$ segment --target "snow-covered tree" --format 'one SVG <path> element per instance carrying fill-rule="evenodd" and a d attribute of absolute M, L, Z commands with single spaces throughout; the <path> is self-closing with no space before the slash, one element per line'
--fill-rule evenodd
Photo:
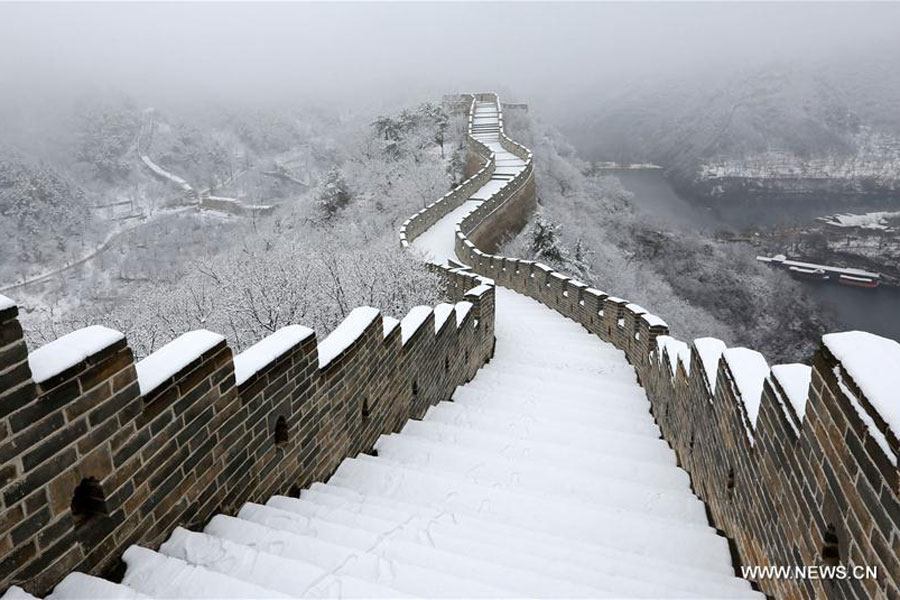
<path fill-rule="evenodd" d="M 558 263 L 564 263 L 569 253 L 564 247 L 560 238 L 560 226 L 552 222 L 544 215 L 539 213 L 533 221 L 529 234 L 530 244 L 530 248 L 532 252 L 539 260 L 544 259 Z"/>
<path fill-rule="evenodd" d="M 88 165 L 93 171 L 95 176 L 107 182 L 113 182 L 127 175 L 132 167 L 125 154 L 135 142 L 140 126 L 140 114 L 132 100 L 124 99 L 116 102 L 94 102 L 80 106 L 76 116 L 78 137 L 76 153 L 77 160 Z"/>
<path fill-rule="evenodd" d="M 316 202 L 326 219 L 330 219 L 350 202 L 352 197 L 347 184 L 339 168 L 333 167 L 326 173 L 321 182 L 318 189 Z"/>

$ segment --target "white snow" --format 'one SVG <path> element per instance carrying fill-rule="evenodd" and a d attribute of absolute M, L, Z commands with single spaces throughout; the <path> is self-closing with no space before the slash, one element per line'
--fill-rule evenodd
<path fill-rule="evenodd" d="M 38 598 L 30 594 L 20 587 L 14 585 L 9 587 L 0 599 L 1 600 L 39 600 Z"/>
<path fill-rule="evenodd" d="M 881 230 L 885 230 L 889 229 L 887 220 L 900 218 L 900 212 L 878 211 L 861 214 L 845 213 L 839 213 L 824 217 L 818 219 L 829 225 L 844 228 L 852 228 L 856 227 L 864 229 Z"/>
<path fill-rule="evenodd" d="M 677 374 L 677 367 L 680 360 L 684 368 L 686 375 L 690 375 L 691 354 L 687 344 L 668 335 L 660 335 L 656 339 L 659 360 L 661 359 L 664 351 L 667 353 L 670 363 L 671 372 L 673 379 Z"/>
<path fill-rule="evenodd" d="M 417 306 L 412 308 L 409 312 L 401 321 L 402 343 L 405 345 L 409 340 L 427 319 L 429 315 L 433 312 L 433 308 L 426 306 Z"/>
<path fill-rule="evenodd" d="M 471 294 L 476 296 L 480 296 L 489 291 L 494 286 L 491 284 L 483 283 L 467 291 L 467 294 Z"/>
<path fill-rule="evenodd" d="M 154 173 L 159 176 L 170 181 L 186 192 L 192 191 L 192 187 L 182 178 L 167 171 L 154 162 L 149 156 L 143 155 L 141 158 L 142 162 Z"/>
<path fill-rule="evenodd" d="M 99 600 L 142 600 L 148 597 L 124 585 L 119 584 L 97 577 L 77 572 L 72 572 L 65 577 L 54 589 L 52 594 L 46 597 L 46 600 L 80 600 L 84 599 Z"/>
<path fill-rule="evenodd" d="M 141 394 L 145 395 L 151 392 L 164 382 L 197 359 L 206 352 L 224 340 L 224 336 L 205 330 L 196 330 L 182 335 L 165 345 L 136 364 L 136 368 Z"/>
<path fill-rule="evenodd" d="M 231 577 L 137 546 L 131 546 L 122 556 L 127 568 L 122 584 L 154 598 L 192 598 L 249 600 L 258 599 L 289 598 L 285 594 Z"/>
<path fill-rule="evenodd" d="M 719 339 L 708 337 L 695 339 L 693 343 L 698 352 L 699 357 L 704 369 L 711 394 L 715 394 L 717 376 L 719 361 L 726 347 L 725 343 Z"/>
<path fill-rule="evenodd" d="M 744 404 L 750 425 L 755 431 L 764 383 L 769 374 L 769 367 L 763 355 L 756 351 L 744 348 L 728 348 L 723 351 L 723 356 L 727 363 L 732 375 L 740 397 L 739 400 Z M 754 442 L 753 431 L 747 431 L 750 442 Z"/>
<path fill-rule="evenodd" d="M 15 307 L 16 303 L 12 300 L 4 295 L 0 294 L 0 311 Z"/>
<path fill-rule="evenodd" d="M 455 228 L 456 224 L 476 208 L 481 205 L 482 201 L 469 200 L 451 212 L 428 230 L 416 238 L 412 243 L 412 247 L 423 252 L 425 256 L 440 264 L 445 264 L 448 259 L 458 260 L 455 251 Z"/>
<path fill-rule="evenodd" d="M 28 357 L 28 363 L 31 370 L 33 382 L 40 383 L 74 366 L 93 355 L 124 339 L 124 335 L 120 332 L 103 326 L 93 325 L 67 334 L 30 353 Z"/>
<path fill-rule="evenodd" d="M 455 306 L 456 310 L 456 317 L 457 327 L 460 327 L 468 314 L 470 313 L 473 307 L 472 303 L 465 301 L 460 301 L 462 302 L 457 302 Z"/>
<path fill-rule="evenodd" d="M 900 344 L 895 341 L 868 333 L 856 331 L 823 335 L 823 342 L 834 357 L 838 360 L 871 405 L 878 413 L 896 437 L 900 437 L 900 397 L 897 392 L 900 388 L 900 369 L 895 368 L 900 362 Z"/>
<path fill-rule="evenodd" d="M 772 376 L 776 379 L 785 393 L 798 420 L 802 421 L 805 415 L 805 409 L 808 398 L 808 394 L 812 370 L 810 366 L 801 364 L 772 365 L 771 370 Z"/>
<path fill-rule="evenodd" d="M 668 327 L 667 323 L 664 320 L 657 316 L 649 313 L 645 313 L 641 315 L 641 319 L 646 322 L 649 327 Z"/>
<path fill-rule="evenodd" d="M 394 317 L 386 316 L 383 319 L 383 334 L 386 339 L 393 331 L 396 327 L 400 325 L 400 321 Z"/>
<path fill-rule="evenodd" d="M 454 305 L 446 303 L 441 303 L 434 307 L 435 323 L 435 333 L 439 332 L 447 320 L 454 310 Z"/>
<path fill-rule="evenodd" d="M 262 369 L 279 358 L 292 348 L 314 334 L 311 329 L 298 325 L 290 325 L 280 329 L 234 357 L 235 380 L 237 385 L 241 385 Z"/>
<path fill-rule="evenodd" d="M 372 307 L 363 306 L 353 309 L 331 334 L 318 344 L 319 368 L 323 369 L 361 337 L 365 331 L 380 315 L 380 311 Z"/>
<path fill-rule="evenodd" d="M 898 463 L 898 457 L 893 451 L 885 435 L 878 427 L 871 415 L 865 410 L 860 401 L 844 380 L 840 366 L 836 365 L 833 369 L 833 373 L 843 394 L 851 404 L 855 411 L 863 422 L 869 434 L 875 441 L 882 450 L 891 463 L 896 467 Z"/>

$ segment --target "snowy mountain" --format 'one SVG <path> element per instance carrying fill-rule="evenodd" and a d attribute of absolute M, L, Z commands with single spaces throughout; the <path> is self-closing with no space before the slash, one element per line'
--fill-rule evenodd
<path fill-rule="evenodd" d="M 737 192 L 743 195 L 860 193 L 900 190 L 900 122 L 891 106 L 900 93 L 900 77 L 880 63 L 827 68 L 771 67 L 760 70 L 707 76 L 703 83 L 695 77 L 663 82 L 646 82 L 602 103 L 585 120 L 571 127 L 573 139 L 592 159 L 625 162 L 649 161 L 666 167 L 667 174 L 678 186 L 708 200 Z"/>

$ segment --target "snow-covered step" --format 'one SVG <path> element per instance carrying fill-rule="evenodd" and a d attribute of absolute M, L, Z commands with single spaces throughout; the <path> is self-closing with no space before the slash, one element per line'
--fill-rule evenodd
<path fill-rule="evenodd" d="M 566 388 L 563 393 L 555 393 L 537 381 L 526 388 L 504 389 L 504 378 L 485 377 L 480 379 L 474 379 L 463 388 L 465 392 L 459 395 L 461 399 L 472 397 L 488 398 L 490 402 L 496 401 L 498 406 L 511 401 L 520 400 L 524 409 L 529 405 L 538 403 L 550 408 L 558 407 L 562 410 L 579 411 L 615 415 L 641 422 L 653 422 L 649 404 L 645 400 L 631 396 L 629 391 L 618 388 L 599 387 L 592 389 L 577 387 Z"/>
<path fill-rule="evenodd" d="M 296 557 L 288 558 L 211 533 L 199 533 L 177 528 L 170 537 L 160 548 L 160 553 L 234 578 L 293 596 L 312 598 L 331 598 L 338 589 L 341 597 L 372 598 L 393 598 L 405 595 L 396 589 L 348 576 L 342 577 Z M 232 521 L 221 525 L 225 529 L 236 526 Z"/>
<path fill-rule="evenodd" d="M 504 357 L 501 362 L 501 371 L 508 372 L 526 372 L 531 368 L 537 371 L 531 374 L 534 378 L 540 373 L 555 372 L 556 380 L 564 382 L 584 381 L 591 377 L 603 379 L 594 379 L 594 384 L 613 383 L 632 385 L 637 386 L 635 375 L 632 367 L 624 362 L 614 362 L 605 360 L 601 357 L 592 356 L 586 352 L 570 355 L 565 355 L 565 362 L 555 362 L 551 360 L 538 361 L 541 354 L 537 348 L 527 352 L 520 349 L 513 354 Z M 549 344 L 543 351 L 559 356 L 559 352 Z"/>
<path fill-rule="evenodd" d="M 481 485 L 488 485 L 494 488 L 577 501 L 587 504 L 654 516 L 658 518 L 706 524 L 706 514 L 703 504 L 688 490 L 661 490 L 655 486 L 613 479 L 602 480 L 582 474 L 573 477 L 573 474 L 523 461 L 499 461 L 456 453 L 436 451 L 422 454 L 420 448 L 405 447 L 399 437 L 389 438 L 385 436 L 378 443 L 378 460 L 426 473 L 455 478 Z"/>
<path fill-rule="evenodd" d="M 690 560 L 678 552 L 651 554 L 626 550 L 615 535 L 599 537 L 593 540 L 585 540 L 559 529 L 540 527 L 527 519 L 521 523 L 500 519 L 491 513 L 467 510 L 411 495 L 400 498 L 389 490 L 360 489 L 359 483 L 334 477 L 327 486 L 332 490 L 341 490 L 360 498 L 370 505 L 398 506 L 411 511 L 413 506 L 418 506 L 423 517 L 431 514 L 432 525 L 428 529 L 429 535 L 433 534 L 439 524 L 480 530 L 481 535 L 494 535 L 496 540 L 504 540 L 507 547 L 515 548 L 533 543 L 555 556 L 566 556 L 568 560 L 601 570 L 607 566 L 616 573 L 628 573 L 637 576 L 645 569 L 653 571 L 652 580 L 680 579 L 689 574 L 697 580 L 708 579 L 727 586 L 734 581 L 727 554 L 723 559 L 711 565 L 700 563 L 687 564 Z M 726 544 L 725 540 L 710 531 L 714 544 Z M 738 588 L 743 589 L 746 583 L 738 579 Z"/>
<path fill-rule="evenodd" d="M 139 546 L 132 546 L 122 555 L 127 567 L 123 581 L 124 585 L 150 597 L 158 599 L 185 599 L 189 598 L 220 599 L 258 599 L 289 598 L 290 596 L 269 588 L 246 582 L 228 575 L 190 564 L 180 559 L 167 556 Z"/>
<path fill-rule="evenodd" d="M 663 490 L 683 490 L 689 487 L 689 477 L 685 471 L 673 465 L 666 466 L 646 461 L 636 461 L 626 456 L 585 451 L 579 452 L 566 445 L 539 443 L 497 435 L 486 437 L 470 431 L 452 430 L 420 422 L 409 424 L 403 434 L 386 436 L 381 439 L 397 439 L 399 443 L 418 448 L 423 452 L 434 452 L 442 448 L 450 452 L 459 452 L 481 456 L 488 460 L 502 460 L 516 463 L 526 460 L 534 464 L 555 468 L 572 475 L 588 473 L 599 481 L 609 478 L 644 484 Z"/>
<path fill-rule="evenodd" d="M 379 464 L 375 461 L 351 459 L 344 461 L 333 477 L 361 492 L 371 492 L 400 499 L 415 498 L 423 502 L 443 505 L 449 510 L 477 514 L 511 524 L 588 542 L 609 544 L 624 551 L 644 556 L 667 558 L 673 561 L 727 573 L 732 569 L 726 541 L 704 525 L 689 522 L 679 523 L 650 516 L 586 506 L 582 503 L 534 496 L 486 487 Z"/>
<path fill-rule="evenodd" d="M 125 585 L 113 582 L 97 577 L 78 572 L 73 572 L 66 576 L 61 582 L 57 584 L 52 593 L 44 600 L 83 600 L 87 599 L 104 600 L 143 600 L 149 597 Z"/>
<path fill-rule="evenodd" d="M 492 410 L 516 413 L 538 419 L 548 419 L 576 423 L 587 426 L 623 428 L 631 433 L 644 433 L 658 437 L 660 432 L 650 413 L 617 408 L 613 410 L 601 401 L 579 405 L 572 403 L 559 402 L 554 398 L 541 398 L 517 396 L 506 396 L 490 395 L 466 386 L 455 391 L 452 399 L 454 403 L 475 408 L 483 407 Z"/>
<path fill-rule="evenodd" d="M 702 504 L 696 498 L 681 491 L 649 489 L 631 482 L 612 480 L 604 482 L 602 486 L 591 485 L 589 481 L 577 480 L 582 489 L 576 494 L 551 486 L 542 487 L 533 485 L 535 479 L 551 479 L 544 473 L 536 472 L 529 478 L 525 468 L 510 473 L 505 479 L 493 479 L 486 474 L 482 476 L 476 474 L 479 464 L 466 471 L 462 462 L 451 457 L 432 459 L 428 468 L 417 462 L 397 460 L 388 457 L 361 455 L 355 461 L 367 463 L 384 472 L 387 478 L 410 478 L 419 485 L 433 486 L 436 479 L 441 481 L 436 490 L 453 489 L 454 493 L 464 492 L 472 503 L 494 502 L 511 503 L 522 497 L 535 506 L 546 505 L 559 510 L 583 511 L 592 515 L 596 511 L 603 519 L 611 513 L 619 514 L 624 518 L 650 519 L 669 522 L 673 525 L 704 529 L 707 525 L 706 515 Z M 568 488 L 577 486 L 570 481 L 561 484 Z"/>
<path fill-rule="evenodd" d="M 590 432 L 611 431 L 655 438 L 659 437 L 659 430 L 648 413 L 623 410 L 604 410 L 600 403 L 592 410 L 574 408 L 565 404 L 558 405 L 551 400 L 547 400 L 542 404 L 535 403 L 528 405 L 521 401 L 517 402 L 514 397 L 491 397 L 474 389 L 461 388 L 454 393 L 451 405 L 453 410 L 477 413 L 493 414 L 506 419 L 520 420 L 535 423 L 551 423 L 557 426 L 569 427 Z"/>
<path fill-rule="evenodd" d="M 565 421 L 553 419 L 541 420 L 530 416 L 482 407 L 473 407 L 452 402 L 444 402 L 429 408 L 424 420 L 466 428 L 501 433 L 507 433 L 518 438 L 557 440 L 567 440 L 571 443 L 597 443 L 599 447 L 626 453 L 636 458 L 659 457 L 667 455 L 670 450 L 667 443 L 656 436 L 641 432 L 636 433 L 616 429 L 612 420 L 610 425 L 600 428 L 574 425 Z M 622 419 L 627 421 L 630 415 L 622 415 Z"/>
<path fill-rule="evenodd" d="M 339 573 L 387 586 L 417 597 L 474 598 L 510 597 L 517 595 L 510 590 L 439 570 L 442 564 L 423 566 L 379 556 L 378 549 L 387 532 L 376 532 L 374 527 L 362 527 L 362 519 L 344 513 L 342 522 L 308 516 L 278 508 L 278 500 L 270 499 L 271 505 L 246 504 L 240 511 L 240 519 L 278 531 L 288 533 L 303 540 L 291 547 L 292 556 L 302 555 L 304 559 Z"/>
<path fill-rule="evenodd" d="M 345 546 L 330 543 L 318 537 L 298 535 L 282 528 L 273 528 L 259 522 L 278 522 L 277 511 L 266 511 L 258 505 L 250 505 L 258 508 L 247 513 L 258 520 L 252 520 L 222 515 L 216 515 L 204 529 L 205 534 L 253 549 L 257 551 L 291 561 L 298 568 L 307 569 L 311 566 L 319 568 L 323 574 L 306 593 L 306 597 L 350 597 L 391 598 L 404 597 L 408 595 L 396 588 L 349 575 L 348 571 L 360 572 L 362 562 L 366 562 L 366 555 L 351 555 Z M 379 569 L 370 569 L 374 580 L 379 579 Z M 338 534 L 346 539 L 346 528 Z M 367 536 L 361 543 L 370 543 Z M 294 519 L 293 515 L 287 515 L 287 519 Z M 339 590 L 340 594 L 330 593 Z M 348 561 L 348 556 L 355 557 Z"/>
<path fill-rule="evenodd" d="M 528 438 L 507 433 L 486 431 L 469 428 L 464 428 L 432 421 L 410 421 L 404 427 L 402 435 L 425 439 L 436 443 L 457 445 L 499 453 L 509 457 L 526 456 L 542 453 L 549 457 L 570 459 L 575 462 L 586 462 L 595 461 L 607 468 L 613 469 L 618 473 L 633 471 L 636 477 L 657 476 L 663 471 L 669 472 L 678 470 L 674 456 L 657 455 L 648 457 L 636 457 L 625 453 L 615 446 L 601 446 L 593 441 L 589 443 L 575 443 L 569 439 Z M 672 475 L 672 480 L 679 479 L 685 482 L 686 472 L 683 477 Z"/>
<path fill-rule="evenodd" d="M 605 381 L 601 379 L 594 381 L 593 385 L 580 381 L 568 381 L 560 378 L 555 382 L 539 375 L 528 374 L 524 369 L 520 372 L 511 369 L 507 371 L 498 371 L 487 373 L 480 373 L 466 386 L 505 396 L 525 395 L 532 397 L 539 395 L 547 401 L 580 403 L 584 402 L 598 404 L 613 403 L 630 410 L 649 413 L 650 406 L 640 389 L 630 383 Z"/>
<path fill-rule="evenodd" d="M 489 415 L 482 416 L 475 414 L 457 415 L 439 405 L 430 408 L 426 416 L 425 422 L 432 423 L 491 434 L 495 433 L 504 434 L 517 439 L 525 439 L 558 444 L 565 444 L 584 449 L 592 448 L 607 454 L 628 456 L 631 460 L 658 461 L 662 464 L 670 463 L 674 464 L 675 458 L 668 445 L 664 440 L 611 432 L 576 431 L 565 427 L 555 427 L 550 424 L 541 425 L 496 418 Z"/>
<path fill-rule="evenodd" d="M 301 493 L 301 498 L 311 498 L 314 502 L 339 507 L 373 517 L 406 520 L 392 535 L 442 549 L 463 551 L 489 561 L 503 560 L 519 566 L 565 575 L 576 580 L 583 579 L 628 597 L 681 597 L 690 595 L 732 597 L 746 597 L 750 589 L 748 582 L 727 576 L 626 554 L 507 526 L 430 507 L 401 502 L 370 494 L 361 494 L 351 489 L 331 484 L 318 483 Z M 469 544 L 474 538 L 479 544 Z"/>
<path fill-rule="evenodd" d="M 267 506 L 293 512 L 306 518 L 330 521 L 334 523 L 349 523 L 378 535 L 378 543 L 369 550 L 381 558 L 395 563 L 393 569 L 397 571 L 411 565 L 438 570 L 449 575 L 480 582 L 508 590 L 515 596 L 531 595 L 539 597 L 602 597 L 610 595 L 609 591 L 506 565 L 493 560 L 474 560 L 466 553 L 449 552 L 431 546 L 405 540 L 398 532 L 412 523 L 409 515 L 396 515 L 392 518 L 367 515 L 357 511 L 349 511 L 332 503 L 322 503 L 301 497 L 300 499 L 277 496 L 268 501 Z M 468 539 L 468 546 L 476 546 L 481 543 L 476 539 Z"/>

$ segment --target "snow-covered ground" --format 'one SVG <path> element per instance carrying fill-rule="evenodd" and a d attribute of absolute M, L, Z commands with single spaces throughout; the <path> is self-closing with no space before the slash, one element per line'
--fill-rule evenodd
<path fill-rule="evenodd" d="M 891 230 L 887 220 L 900 219 L 900 212 L 880 211 L 861 214 L 845 213 L 839 213 L 819 218 L 818 220 L 835 227 L 846 228 L 856 228 L 887 231 Z"/>
<path fill-rule="evenodd" d="M 422 421 L 409 421 L 400 434 L 383 435 L 376 444 L 378 455 L 345 459 L 328 483 L 316 483 L 297 498 L 274 496 L 263 505 L 247 503 L 236 517 L 218 515 L 199 533 L 178 528 L 158 552 L 134 546 L 123 555 L 128 568 L 121 584 L 100 584 L 75 573 L 58 586 L 54 599 L 103 592 L 105 597 L 218 598 L 329 597 L 569 597 L 763 597 L 734 575 L 727 542 L 708 525 L 702 503 L 691 493 L 689 480 L 650 416 L 648 401 L 623 353 L 544 305 L 507 289 L 496 289 L 496 354 L 470 383 L 456 390 L 452 401 L 433 406 Z M 452 256 L 452 245 L 422 235 L 419 247 L 441 260 Z M 465 211 L 454 211 L 434 226 L 452 241 L 454 225 Z"/>

